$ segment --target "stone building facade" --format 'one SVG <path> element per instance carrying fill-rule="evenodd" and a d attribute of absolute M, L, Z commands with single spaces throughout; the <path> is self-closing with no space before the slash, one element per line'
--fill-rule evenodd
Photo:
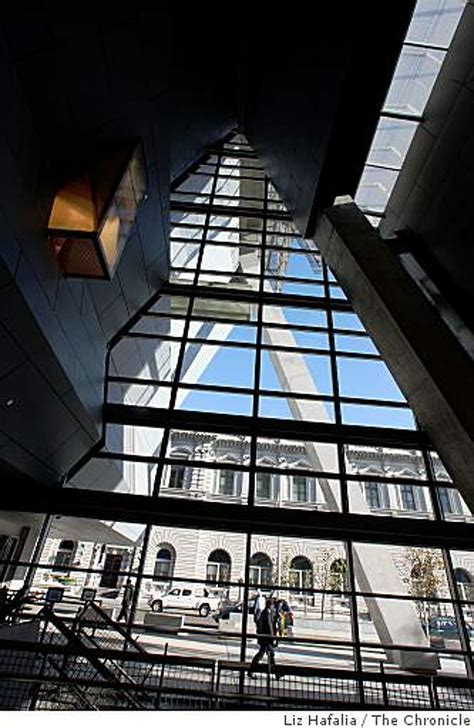
<path fill-rule="evenodd" d="M 142 596 L 184 581 L 206 581 L 220 587 L 227 581 L 235 584 L 223 588 L 231 599 L 240 599 L 245 575 L 245 538 L 243 534 L 156 526 L 152 530 L 143 564 Z M 165 468 L 160 495 L 178 498 L 247 503 L 249 489 L 248 473 L 238 468 L 248 463 L 249 443 L 246 437 L 181 431 L 174 433 L 167 455 L 179 462 Z M 361 511 L 361 493 L 364 512 L 395 517 L 433 518 L 429 492 L 425 480 L 425 465 L 420 454 L 412 451 L 370 447 L 349 447 L 346 452 L 346 468 L 349 479 L 349 502 L 354 511 Z M 269 591 L 278 583 L 281 590 L 292 587 L 288 593 L 293 601 L 314 604 L 321 598 L 304 591 L 310 588 L 340 590 L 348 587 L 344 543 L 318 540 L 316 532 L 313 539 L 252 535 L 249 581 Z M 325 495 L 327 489 L 320 478 L 300 474 L 305 470 L 312 470 L 304 443 L 274 439 L 261 439 L 257 448 L 257 465 L 267 470 L 257 473 L 255 503 L 262 506 L 305 509 L 334 510 Z M 138 568 L 141 546 L 140 540 L 127 546 L 68 539 L 48 539 L 41 560 L 53 567 L 49 576 L 46 568 L 36 580 L 49 581 L 60 573 L 67 583 L 67 566 L 102 570 L 102 574 L 76 573 L 72 579 L 76 587 L 86 586 L 117 587 L 125 578 L 114 573 Z M 437 596 L 447 597 L 449 592 L 440 557 L 425 558 L 427 550 L 389 547 L 402 582 L 412 586 L 420 568 L 435 571 L 432 581 Z M 474 555 L 459 552 L 452 555 L 456 577 L 462 597 L 471 599 L 474 580 Z M 473 520 L 458 492 L 442 485 L 439 491 L 440 504 L 446 519 L 461 521 Z M 435 478 L 447 482 L 448 477 L 440 461 L 433 459 Z M 340 504 L 337 480 L 329 478 L 336 502 Z M 400 479 L 399 483 L 385 482 L 384 478 Z M 359 492 L 359 498 L 350 497 L 356 488 Z"/>

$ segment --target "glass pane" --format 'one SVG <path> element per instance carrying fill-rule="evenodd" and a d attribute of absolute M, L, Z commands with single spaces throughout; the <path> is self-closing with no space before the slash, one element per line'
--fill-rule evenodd
<path fill-rule="evenodd" d="M 169 407 L 171 394 L 171 388 L 163 386 L 162 387 L 152 384 L 121 384 L 114 382 L 108 384 L 108 401 L 112 403 L 124 404 L 138 406 L 160 408 L 165 408 Z"/>
<path fill-rule="evenodd" d="M 369 513 L 373 515 L 395 516 L 433 519 L 434 515 L 428 486 L 422 486 L 412 483 L 387 483 L 374 480 L 366 480 L 362 478 L 360 482 L 351 481 L 348 486 L 350 511 L 356 513 Z"/>
<path fill-rule="evenodd" d="M 332 383 L 329 357 L 312 354 L 301 354 L 276 350 L 269 352 L 263 350 L 261 360 L 260 388 L 306 394 L 332 394 Z"/>
<path fill-rule="evenodd" d="M 180 343 L 157 338 L 151 339 L 122 338 L 114 348 L 111 357 L 111 364 L 114 369 L 113 373 L 121 376 L 142 379 L 149 379 L 169 381 L 173 378 L 178 357 Z"/>
<path fill-rule="evenodd" d="M 382 117 L 379 121 L 366 164 L 373 164 L 400 169 L 402 165 L 411 142 L 417 127 L 417 123 L 399 119 Z"/>
<path fill-rule="evenodd" d="M 410 410 L 398 408 L 382 406 L 358 405 L 343 404 L 341 408 L 342 412 L 342 421 L 344 424 L 357 425 L 366 425 L 415 430 L 416 426 L 413 415 Z"/>
<path fill-rule="evenodd" d="M 193 304 L 192 316 L 196 318 L 204 317 L 213 319 L 216 318 L 228 318 L 232 320 L 243 322 L 253 320 L 253 307 L 249 304 L 245 302 L 235 301 L 231 299 L 216 299 L 196 297 Z"/>
<path fill-rule="evenodd" d="M 244 569 L 242 555 L 245 551 L 245 535 L 224 531 L 196 530 L 155 526 L 151 530 L 144 566 L 145 577 L 142 582 L 140 595 L 142 607 L 137 613 L 136 623 L 140 626 L 140 641 L 148 651 L 162 653 L 167 643 L 169 654 L 190 657 L 202 657 L 204 652 L 202 638 L 205 637 L 206 649 L 212 653 L 213 659 L 239 659 L 240 642 L 235 639 L 237 629 L 227 631 L 232 633 L 227 637 L 225 626 L 235 626 L 228 619 L 220 622 L 219 616 L 228 613 L 227 605 L 237 603 L 242 598 Z M 178 626 L 176 634 L 164 633 L 157 629 L 161 613 L 173 618 Z M 159 554 L 167 551 L 171 558 L 165 575 L 156 571 L 157 562 L 162 564 Z"/>
<path fill-rule="evenodd" d="M 185 324 L 184 319 L 165 317 L 146 316 L 139 319 L 132 327 L 129 331 L 136 333 L 144 333 L 148 335 L 156 335 L 158 338 L 162 335 L 181 337 L 183 334 Z"/>
<path fill-rule="evenodd" d="M 139 564 L 144 525 L 121 522 L 106 522 L 97 520 L 59 516 L 55 516 L 39 558 L 41 566 L 35 570 L 32 586 L 37 593 L 36 604 L 44 604 L 48 590 L 56 587 L 62 591 L 62 599 L 53 610 L 61 617 L 74 617 L 78 610 L 84 606 L 84 589 L 90 590 L 87 598 L 92 599 L 113 619 L 126 622 L 130 615 L 131 597 L 136 586 L 135 576 Z M 126 587 L 129 578 L 131 590 Z"/>
<path fill-rule="evenodd" d="M 341 505 L 340 484 L 338 480 L 329 478 L 319 478 L 308 475 L 287 475 L 282 472 L 257 472 L 256 478 L 255 499 L 255 504 L 280 508 L 293 508 L 313 510 L 340 511 Z M 262 464 L 266 465 L 266 461 L 262 460 Z"/>
<path fill-rule="evenodd" d="M 379 354 L 379 353 L 372 341 L 368 336 L 350 336 L 337 334 L 335 337 L 335 343 L 336 349 L 340 352 L 353 352 L 358 353 Z"/>
<path fill-rule="evenodd" d="M 321 422 L 334 422 L 335 420 L 333 403 L 325 402 L 320 402 L 313 400 L 306 400 L 302 398 L 280 398 L 265 396 L 259 396 L 259 416 L 263 417 L 278 418 L 286 420 Z"/>
<path fill-rule="evenodd" d="M 159 428 L 153 428 L 124 425 L 108 424 L 106 428 L 106 447 L 109 452 L 115 452 L 141 456 L 158 456 L 163 434 L 163 430 Z"/>
<path fill-rule="evenodd" d="M 262 438 L 258 437 L 257 442 L 257 463 L 263 465 L 279 465 L 288 470 L 310 470 L 330 472 L 339 472 L 337 446 L 331 443 L 280 439 Z"/>
<path fill-rule="evenodd" d="M 418 450 L 376 446 L 346 445 L 344 449 L 347 473 L 359 473 L 376 476 L 405 478 L 411 480 L 426 480 L 427 476 L 422 452 Z"/>
<path fill-rule="evenodd" d="M 405 596 L 425 600 L 439 599 L 450 600 L 450 594 L 441 549 L 414 547 L 407 547 L 399 545 L 388 546 L 383 544 L 354 544 L 356 585 L 359 591 L 372 594 Z"/>
<path fill-rule="evenodd" d="M 199 460 L 203 462 L 216 462 L 228 456 L 241 463 L 247 463 L 250 455 L 250 438 L 246 436 L 212 432 L 179 430 L 173 429 L 169 435 L 169 440 L 166 454 L 168 458 Z"/>
<path fill-rule="evenodd" d="M 394 77 L 385 102 L 384 109 L 409 114 L 422 114 L 437 77 L 445 56 L 443 51 L 404 46 L 398 62 Z"/>
<path fill-rule="evenodd" d="M 193 270 L 196 268 L 201 245 L 200 243 L 192 243 L 172 242 L 171 245 L 170 257 L 172 268 L 185 268 L 188 270 Z M 172 278 L 178 281 L 182 274 L 182 273 L 173 270 Z"/>
<path fill-rule="evenodd" d="M 252 409 L 252 404 L 253 400 L 251 395 L 242 395 L 228 392 L 188 390 L 182 389 L 178 389 L 176 408 L 178 410 L 192 410 L 196 411 L 250 416 Z"/>
<path fill-rule="evenodd" d="M 465 7 L 465 0 L 418 0 L 413 17 L 407 32 L 406 41 L 436 45 L 447 48 L 450 43 L 461 15 Z"/>
<path fill-rule="evenodd" d="M 28 567 L 21 562 L 29 562 L 33 556 L 35 547 L 40 535 L 45 518 L 45 514 L 31 514 L 13 511 L 5 512 L 0 511 L 0 582 L 2 589 L 2 597 L 5 597 L 5 588 L 8 596 L 15 596 L 12 592 L 16 592 L 23 587 Z M 25 611 L 30 611 L 30 603 L 24 605 Z"/>
<path fill-rule="evenodd" d="M 163 473 L 160 485 L 160 497 L 175 497 L 190 499 L 204 499 L 208 501 L 221 501 L 231 503 L 246 503 L 248 499 L 248 472 L 232 469 L 239 463 L 228 453 L 227 459 L 230 467 L 226 468 L 225 460 L 220 460 L 218 468 L 195 467 L 182 465 L 170 465 L 165 467 Z"/>
<path fill-rule="evenodd" d="M 335 311 L 333 314 L 334 327 L 338 329 L 343 329 L 360 331 L 364 331 L 364 327 L 359 317 L 354 313 L 339 312 Z"/>
<path fill-rule="evenodd" d="M 196 360 L 186 368 L 186 358 L 190 361 L 196 345 L 188 344 L 186 348 L 185 357 L 181 378 L 181 382 L 238 387 L 252 388 L 254 380 L 255 353 L 252 349 L 242 348 L 206 345 L 199 345 L 199 367 Z M 198 375 L 199 369 L 203 371 Z"/>
<path fill-rule="evenodd" d="M 263 323 L 269 323 L 295 325 L 306 327 L 327 327 L 327 316 L 325 311 L 314 308 L 308 308 L 271 305 L 263 305 Z"/>
<path fill-rule="evenodd" d="M 341 395 L 397 401 L 404 401 L 404 398 L 395 381 L 384 363 L 376 361 L 344 358 L 340 356 L 337 361 L 340 390 Z"/>
<path fill-rule="evenodd" d="M 358 205 L 364 210 L 379 212 L 383 212 L 385 208 L 398 176 L 398 172 L 387 169 L 370 167 L 366 166 L 364 168 L 355 199 Z"/>

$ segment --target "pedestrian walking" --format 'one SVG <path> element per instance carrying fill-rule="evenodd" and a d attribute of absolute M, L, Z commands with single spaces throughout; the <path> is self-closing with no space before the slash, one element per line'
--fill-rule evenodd
<path fill-rule="evenodd" d="M 273 600 L 269 598 L 265 602 L 265 607 L 259 616 L 257 623 L 257 640 L 259 645 L 259 649 L 252 659 L 248 673 L 251 678 L 255 668 L 262 658 L 266 655 L 268 656 L 268 663 L 272 671 L 276 672 L 276 665 L 274 651 L 276 644 L 276 629 L 275 614 L 273 606 Z M 280 677 L 277 675 L 277 679 Z"/>
<path fill-rule="evenodd" d="M 123 618 L 127 623 L 130 616 L 130 612 L 133 599 L 134 589 L 130 578 L 128 578 L 125 585 L 121 608 L 118 616 L 117 621 L 121 621 Z"/>

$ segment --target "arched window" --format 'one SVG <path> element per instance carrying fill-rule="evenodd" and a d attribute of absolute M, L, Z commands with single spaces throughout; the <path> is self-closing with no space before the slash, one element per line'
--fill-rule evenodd
<path fill-rule="evenodd" d="M 172 577 L 174 568 L 175 556 L 174 549 L 168 545 L 162 545 L 157 552 L 154 570 L 154 578 L 158 580 L 169 579 Z"/>
<path fill-rule="evenodd" d="M 77 545 L 73 540 L 62 540 L 59 545 L 54 560 L 54 571 L 63 571 L 68 569 L 73 563 Z"/>
<path fill-rule="evenodd" d="M 250 584 L 260 584 L 264 586 L 271 585 L 273 581 L 273 568 L 271 559 L 265 554 L 260 552 L 253 555 L 250 560 L 249 578 Z"/>
<path fill-rule="evenodd" d="M 295 556 L 290 563 L 289 576 L 290 585 L 299 589 L 299 590 L 312 588 L 313 584 L 313 568 L 311 562 L 305 556 Z"/>
<path fill-rule="evenodd" d="M 462 568 L 454 568 L 454 574 L 460 596 L 461 599 L 468 600 L 472 600 L 474 593 L 474 586 L 472 576 L 468 571 Z"/>
<path fill-rule="evenodd" d="M 217 549 L 212 552 L 209 556 L 206 568 L 206 580 L 213 582 L 219 585 L 222 582 L 229 581 L 231 574 L 231 559 L 229 555 L 225 550 Z"/>

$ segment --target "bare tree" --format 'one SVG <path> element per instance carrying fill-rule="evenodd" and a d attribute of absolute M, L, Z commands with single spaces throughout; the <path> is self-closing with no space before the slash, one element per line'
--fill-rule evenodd
<path fill-rule="evenodd" d="M 408 586 L 408 591 L 414 597 L 416 608 L 420 619 L 428 634 L 429 622 L 433 606 L 426 600 L 437 596 L 439 589 L 444 583 L 444 565 L 441 553 L 433 549 L 425 548 L 406 548 L 403 568 L 404 578 Z"/>
<path fill-rule="evenodd" d="M 331 570 L 331 565 L 338 557 L 338 553 L 337 548 L 325 546 L 317 549 L 315 558 L 313 562 L 313 581 L 314 587 L 322 590 L 334 589 L 334 574 Z M 326 594 L 324 590 L 320 600 L 320 619 L 324 619 L 325 608 L 326 604 Z"/>

